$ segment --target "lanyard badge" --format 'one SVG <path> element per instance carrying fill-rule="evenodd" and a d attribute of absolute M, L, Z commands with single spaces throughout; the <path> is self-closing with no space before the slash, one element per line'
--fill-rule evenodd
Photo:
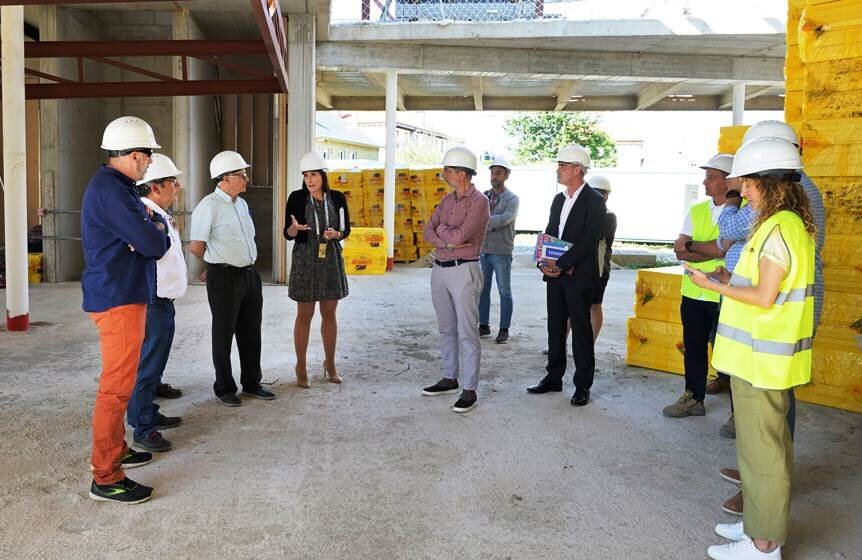
<path fill-rule="evenodd" d="M 310 196 L 313 208 L 313 212 L 315 224 L 315 232 L 318 236 L 319 245 L 318 248 L 318 258 L 325 259 L 328 245 L 328 240 L 323 235 L 323 231 L 329 229 L 328 198 L 324 192 L 323 205 L 324 203 L 324 230 L 321 231 L 316 210 L 316 204 L 313 197 Z"/>

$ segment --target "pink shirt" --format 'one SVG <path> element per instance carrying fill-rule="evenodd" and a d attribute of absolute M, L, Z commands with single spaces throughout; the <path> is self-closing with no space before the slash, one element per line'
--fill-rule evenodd
<path fill-rule="evenodd" d="M 477 259 L 480 254 L 490 216 L 488 198 L 472 185 L 463 197 L 458 198 L 455 191 L 444 197 L 425 226 L 424 235 L 425 241 L 436 246 L 436 259 L 443 261 L 458 259 Z M 454 249 L 447 249 L 446 244 L 457 245 L 469 242 L 469 247 Z"/>

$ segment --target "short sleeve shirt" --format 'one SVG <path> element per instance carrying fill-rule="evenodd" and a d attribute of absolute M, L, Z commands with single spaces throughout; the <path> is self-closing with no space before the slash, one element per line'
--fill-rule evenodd
<path fill-rule="evenodd" d="M 213 192 L 202 199 L 192 213 L 190 240 L 206 242 L 204 261 L 213 264 L 225 264 L 237 267 L 245 267 L 255 263 L 257 256 L 254 226 L 247 203 L 238 196 L 232 200 L 230 196 L 217 187 Z"/>

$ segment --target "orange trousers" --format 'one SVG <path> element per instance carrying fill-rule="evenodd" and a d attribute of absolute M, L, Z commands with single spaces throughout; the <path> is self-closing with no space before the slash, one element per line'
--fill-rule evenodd
<path fill-rule="evenodd" d="M 96 484 L 111 484 L 123 479 L 125 475 L 119 462 L 127 452 L 124 421 L 128 403 L 135 385 L 142 344 L 145 336 L 146 304 L 131 304 L 112 308 L 107 311 L 89 314 L 99 330 L 103 366 L 93 412 L 93 436 L 91 466 Z"/>

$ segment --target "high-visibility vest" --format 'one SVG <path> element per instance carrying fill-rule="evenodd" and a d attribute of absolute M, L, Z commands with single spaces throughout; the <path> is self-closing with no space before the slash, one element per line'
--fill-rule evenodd
<path fill-rule="evenodd" d="M 791 211 L 781 211 L 772 216 L 759 227 L 745 245 L 730 282 L 734 286 L 757 286 L 762 248 L 773 228 L 777 225 L 791 255 L 790 267 L 780 284 L 779 292 L 773 305 L 767 309 L 725 297 L 722 302 L 712 361 L 713 368 L 747 381 L 757 388 L 780 390 L 809 383 L 811 376 L 814 299 L 814 266 L 815 244 L 799 216 Z"/>
<path fill-rule="evenodd" d="M 719 237 L 719 226 L 712 218 L 712 201 L 708 200 L 691 207 L 690 213 L 693 230 L 692 235 L 692 240 L 698 242 L 714 240 Z M 683 275 L 681 285 L 681 296 L 704 301 L 719 302 L 720 297 L 717 292 L 700 288 L 691 281 L 688 275 Z M 721 259 L 712 259 L 707 261 L 687 263 L 692 267 L 708 273 L 713 271 L 719 266 L 723 266 L 725 261 Z"/>

